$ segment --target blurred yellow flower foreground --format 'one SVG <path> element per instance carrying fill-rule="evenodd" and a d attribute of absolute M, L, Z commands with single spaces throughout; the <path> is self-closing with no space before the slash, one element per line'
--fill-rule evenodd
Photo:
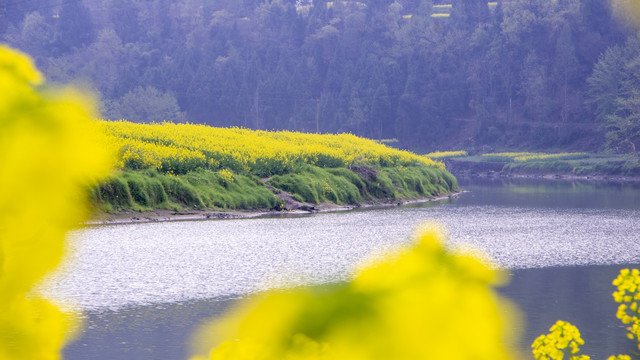
<path fill-rule="evenodd" d="M 72 320 L 51 304 L 30 293 L 34 285 L 49 271 L 58 265 L 62 255 L 65 233 L 86 218 L 87 189 L 109 171 L 111 160 L 98 139 L 98 133 L 91 118 L 93 114 L 87 101 L 67 90 L 49 94 L 37 89 L 44 79 L 27 56 L 0 45 L 0 144 L 0 310 L 0 359 L 58 359 Z"/>
<path fill-rule="evenodd" d="M 230 317 L 205 326 L 196 339 L 195 352 L 206 354 L 208 348 L 214 347 L 209 354 L 208 359 L 275 359 L 395 359 L 481 359 L 494 360 L 515 358 L 515 339 L 510 337 L 513 327 L 514 307 L 496 294 L 492 287 L 499 284 L 503 278 L 502 274 L 490 269 L 477 259 L 467 255 L 450 253 L 441 246 L 442 234 L 434 229 L 421 232 L 415 245 L 361 270 L 349 284 L 271 293 L 240 305 Z M 205 358 L 196 355 L 192 360 Z"/>

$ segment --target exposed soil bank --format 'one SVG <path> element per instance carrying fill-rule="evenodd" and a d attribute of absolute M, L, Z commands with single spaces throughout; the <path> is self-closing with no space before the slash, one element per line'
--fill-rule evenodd
<path fill-rule="evenodd" d="M 210 210 L 176 211 L 160 209 L 149 211 L 125 211 L 118 213 L 103 213 L 95 214 L 92 220 L 85 223 L 89 225 L 122 224 L 176 221 L 186 221 L 220 219 L 243 219 L 264 217 L 297 215 L 319 213 L 346 211 L 362 208 L 369 208 L 399 206 L 416 203 L 420 203 L 436 201 L 457 197 L 461 192 L 457 192 L 444 196 L 388 202 L 369 202 L 352 205 L 341 205 L 330 203 L 322 203 L 317 205 L 299 202 L 294 205 L 295 200 L 286 203 L 293 207 L 284 211 L 270 210 L 238 210 L 220 211 Z"/>

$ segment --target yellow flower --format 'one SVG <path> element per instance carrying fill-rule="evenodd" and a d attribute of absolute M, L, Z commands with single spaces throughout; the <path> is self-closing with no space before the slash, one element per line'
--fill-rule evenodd
<path fill-rule="evenodd" d="M 631 360 L 631 357 L 627 355 L 619 355 L 615 356 L 611 356 L 606 360 Z"/>
<path fill-rule="evenodd" d="M 227 129 L 188 124 L 136 124 L 124 121 L 117 122 L 102 122 L 101 127 L 108 136 L 112 145 L 119 149 L 120 159 L 119 163 L 128 168 L 134 169 L 152 167 L 165 172 L 171 171 L 183 173 L 200 168 L 208 168 L 213 170 L 226 169 L 235 173 L 250 173 L 265 177 L 290 171 L 297 164 L 306 163 L 320 167 L 345 167 L 354 164 L 372 166 L 425 166 L 444 169 L 444 165 L 422 156 L 391 148 L 375 142 L 348 134 L 332 135 L 304 134 L 285 131 L 276 132 L 256 131 L 235 128 Z M 136 159 L 132 154 L 138 154 Z"/>
<path fill-rule="evenodd" d="M 91 118 L 95 115 L 92 110 L 91 101 L 68 89 L 50 93 L 39 92 L 32 85 L 41 83 L 43 79 L 27 56 L 0 45 L 0 86 L 2 93 L 0 100 L 0 266 L 0 359 L 56 359 L 67 338 L 72 318 L 50 303 L 31 294 L 32 288 L 49 271 L 58 265 L 64 248 L 65 233 L 86 218 L 88 207 L 87 190 L 110 171 L 112 158 L 106 149 L 104 137 Z"/>
<path fill-rule="evenodd" d="M 559 360 L 564 358 L 564 354 L 568 355 L 570 360 L 588 360 L 590 356 L 582 355 L 576 355 L 579 351 L 579 346 L 584 344 L 578 329 L 570 323 L 558 320 L 550 329 L 550 334 L 540 336 L 531 344 L 533 356 L 536 360 L 549 359 Z M 565 351 L 568 347 L 568 353 Z"/>
<path fill-rule="evenodd" d="M 614 300 L 620 304 L 616 313 L 616 317 L 620 319 L 623 324 L 630 325 L 627 329 L 629 339 L 640 339 L 640 317 L 638 301 L 640 300 L 640 272 L 637 268 L 632 270 L 626 269 L 622 269 L 617 278 L 611 283 L 618 288 L 613 294 Z M 640 340 L 637 347 L 640 349 Z"/>

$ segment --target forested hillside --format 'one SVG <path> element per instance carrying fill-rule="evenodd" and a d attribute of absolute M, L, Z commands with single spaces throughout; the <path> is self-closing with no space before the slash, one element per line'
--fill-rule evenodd
<path fill-rule="evenodd" d="M 453 148 L 479 149 L 483 147 L 633 152 L 640 144 L 638 120 L 640 97 L 639 41 L 632 29 L 613 16 L 614 11 L 608 0 L 521 0 L 490 2 L 483 0 L 365 0 L 359 1 L 227 0 L 0 0 L 0 39 L 32 55 L 51 82 L 77 82 L 100 92 L 104 117 L 142 122 L 165 121 L 201 123 L 216 126 L 328 133 L 347 132 L 375 139 L 398 139 L 399 146 L 419 151 Z"/>

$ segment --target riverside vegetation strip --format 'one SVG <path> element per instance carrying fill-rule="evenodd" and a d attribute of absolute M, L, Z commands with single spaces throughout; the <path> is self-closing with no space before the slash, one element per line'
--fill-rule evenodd
<path fill-rule="evenodd" d="M 310 209 L 321 203 L 356 205 L 366 202 L 396 202 L 401 200 L 422 199 L 459 191 L 456 179 L 446 171 L 443 164 L 409 152 L 395 149 L 350 134 L 330 135 L 309 134 L 284 131 L 274 132 L 232 128 L 216 128 L 202 125 L 166 123 L 158 124 L 138 124 L 125 121 L 102 121 L 99 125 L 118 154 L 117 166 L 120 170 L 92 190 L 92 199 L 103 212 L 140 211 L 163 209 L 174 211 L 260 209 L 290 210 L 293 204 L 305 204 L 303 208 Z"/>
<path fill-rule="evenodd" d="M 551 175 L 571 177 L 598 178 L 616 178 L 623 179 L 627 178 L 636 179 L 640 178 L 640 158 L 634 155 L 626 154 L 590 154 L 581 152 L 565 153 L 517 152 L 488 153 L 469 156 L 466 151 L 449 151 L 432 153 L 424 155 L 434 160 L 442 160 L 447 162 L 449 170 L 456 174 L 480 174 L 490 172 L 506 175 L 527 176 L 538 176 Z"/>

